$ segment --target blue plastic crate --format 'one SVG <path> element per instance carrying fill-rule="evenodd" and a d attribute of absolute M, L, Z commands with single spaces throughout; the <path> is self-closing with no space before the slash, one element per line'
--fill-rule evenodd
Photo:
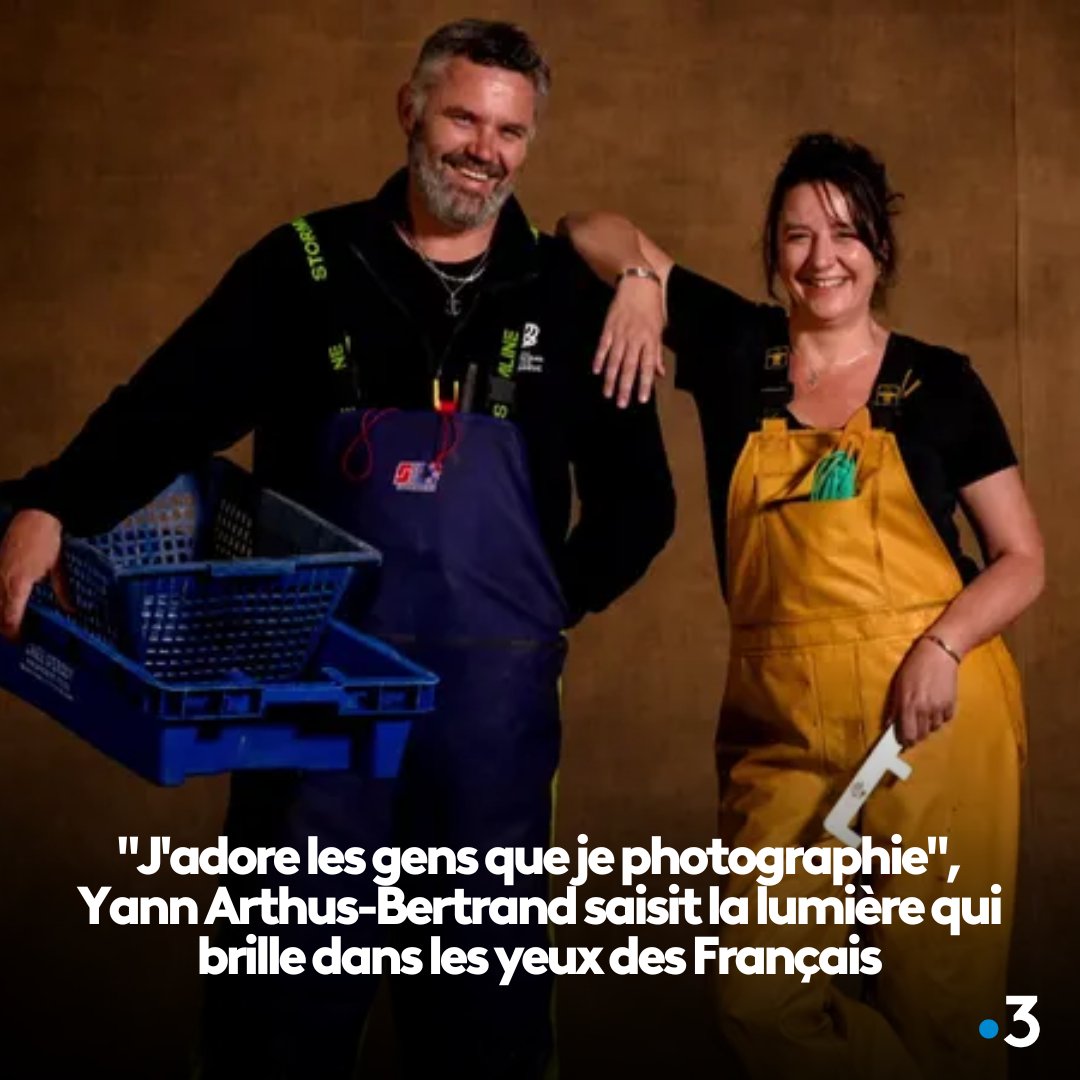
<path fill-rule="evenodd" d="M 162 681 L 63 615 L 34 602 L 27 614 L 19 644 L 0 641 L 0 685 L 47 713 L 113 759 L 162 786 L 180 784 L 188 776 L 247 769 L 289 768 L 337 770 L 351 768 L 375 777 L 397 776 L 412 717 L 432 711 L 437 677 L 380 643 L 333 619 L 328 622 L 301 681 L 263 683 L 239 672 L 207 682 L 182 684 Z"/>
<path fill-rule="evenodd" d="M 108 641 L 160 679 L 179 682 L 204 681 L 239 670 L 262 681 L 294 679 L 312 658 L 327 619 L 335 612 L 346 593 L 370 588 L 382 560 L 378 551 L 271 490 L 260 488 L 249 473 L 222 458 L 213 458 L 198 472 L 182 475 L 155 500 L 109 532 L 83 540 L 65 539 L 63 563 L 80 625 Z"/>

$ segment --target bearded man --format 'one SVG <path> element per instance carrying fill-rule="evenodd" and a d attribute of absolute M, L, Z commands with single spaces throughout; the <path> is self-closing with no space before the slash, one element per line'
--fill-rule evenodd
<path fill-rule="evenodd" d="M 466 19 L 429 37 L 397 104 L 409 162 L 372 200 L 312 213 L 276 230 L 239 259 L 206 302 L 93 417 L 56 461 L 32 471 L 5 494 L 20 507 L 0 550 L 0 609 L 6 634 L 17 630 L 31 585 L 56 567 L 62 528 L 79 535 L 109 528 L 204 456 L 254 430 L 258 478 L 374 544 L 385 556 L 380 589 L 359 623 L 439 674 L 437 713 L 415 723 L 400 779 L 392 785 L 352 773 L 251 772 L 234 775 L 226 831 L 232 844 L 353 847 L 474 848 L 479 865 L 492 847 L 547 845 L 559 744 L 558 686 L 567 627 L 605 607 L 641 576 L 674 527 L 674 497 L 655 412 L 649 404 L 618 410 L 589 372 L 607 300 L 565 245 L 532 229 L 510 192 L 529 149 L 551 76 L 528 35 L 508 24 Z M 221 944 L 243 945 L 253 931 L 306 949 L 307 975 L 208 978 L 201 1076 L 349 1077 L 380 966 L 372 952 L 357 953 L 370 975 L 313 973 L 314 952 L 340 936 L 341 949 L 414 945 L 428 967 L 434 946 L 463 948 L 462 975 L 405 974 L 390 980 L 402 1055 L 408 1076 L 541 1077 L 551 1059 L 550 976 L 519 973 L 503 988 L 493 949 L 547 944 L 545 926 L 429 926 L 388 932 L 367 915 L 353 925 L 297 922 L 295 914 L 228 928 Z M 397 882 L 411 895 L 546 896 L 546 880 L 528 875 L 510 886 L 482 872 L 457 877 L 452 860 L 440 858 L 438 870 Z M 240 881 L 234 888 L 255 896 L 263 886 L 315 897 L 318 911 L 377 903 L 371 871 L 362 879 L 343 874 Z M 572 479 L 581 508 L 571 529 Z"/>

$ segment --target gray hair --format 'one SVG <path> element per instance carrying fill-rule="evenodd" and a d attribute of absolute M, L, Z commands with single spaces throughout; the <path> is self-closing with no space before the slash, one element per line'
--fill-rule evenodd
<path fill-rule="evenodd" d="M 427 93 L 437 80 L 448 62 L 455 57 L 463 57 L 478 65 L 500 68 L 522 74 L 532 83 L 536 94 L 538 115 L 550 89 L 551 75 L 549 67 L 535 43 L 523 29 L 511 23 L 476 19 L 465 19 L 440 27 L 423 43 L 409 82 L 409 88 L 413 106 L 417 115 L 422 114 Z"/>

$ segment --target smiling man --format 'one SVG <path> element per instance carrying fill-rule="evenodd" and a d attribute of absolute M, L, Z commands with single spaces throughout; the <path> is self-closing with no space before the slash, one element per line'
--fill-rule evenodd
<path fill-rule="evenodd" d="M 402 88 L 399 105 L 401 123 L 408 136 L 410 176 L 414 184 L 410 202 L 415 221 L 419 219 L 427 231 L 474 230 L 491 224 L 511 193 L 514 174 L 524 161 L 528 142 L 534 132 L 536 88 L 518 72 L 483 67 L 459 55 L 435 68 L 438 75 L 432 88 L 427 85 L 432 74 L 421 69 L 411 83 Z M 490 240 L 490 228 L 473 238 Z"/>
<path fill-rule="evenodd" d="M 353 773 L 247 773 L 234 776 L 226 831 L 232 844 L 307 847 L 308 836 L 335 848 L 477 849 L 547 844 L 559 743 L 558 687 L 566 627 L 609 604 L 640 577 L 672 531 L 675 502 L 654 409 L 617 410 L 588 371 L 608 298 L 564 243 L 533 231 L 512 194 L 549 87 L 549 70 L 529 37 L 509 24 L 467 20 L 440 29 L 426 43 L 397 104 L 409 162 L 373 199 L 307 215 L 275 231 L 239 259 L 207 301 L 93 417 L 57 461 L 30 473 L 8 493 L 20 507 L 0 550 L 0 606 L 6 633 L 17 629 L 31 585 L 55 567 L 62 527 L 76 534 L 103 530 L 152 497 L 179 471 L 255 429 L 255 465 L 259 478 L 369 541 L 385 556 L 379 593 L 359 623 L 440 674 L 437 712 L 415 725 L 400 780 L 392 787 Z M 202 1077 L 349 1077 L 376 976 L 310 974 L 208 979 Z M 518 973 L 506 987 L 466 950 L 468 975 L 402 975 L 391 984 L 406 1075 L 539 1078 L 551 1059 L 550 976 Z M 418 946 L 426 961 L 435 949 L 430 926 L 387 939 L 363 916 L 357 924 L 274 922 L 229 927 L 220 944 L 243 946 L 248 933 L 267 933 L 312 955 L 339 936 L 342 949 L 360 948 L 374 971 L 374 945 Z M 316 897 L 316 910 L 341 910 L 343 898 L 375 903 L 370 877 L 325 875 L 235 880 L 246 895 L 268 888 Z M 529 876 L 511 889 L 484 873 L 402 880 L 414 895 L 546 896 L 546 879 Z M 546 946 L 546 927 L 435 926 L 440 951 Z M 571 481 L 575 482 L 581 510 L 571 529 Z"/>

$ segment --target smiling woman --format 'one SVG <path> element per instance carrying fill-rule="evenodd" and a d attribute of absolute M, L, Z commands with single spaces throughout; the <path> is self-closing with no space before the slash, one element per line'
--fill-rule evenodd
<path fill-rule="evenodd" d="M 677 356 L 676 384 L 696 399 L 705 444 L 715 547 L 732 625 L 731 653 L 716 742 L 720 788 L 719 835 L 727 844 L 754 847 L 829 844 L 821 822 L 884 727 L 894 724 L 914 773 L 905 783 L 876 791 L 865 804 L 861 831 L 876 838 L 950 836 L 949 859 L 963 865 L 969 895 L 1010 894 L 1015 872 L 1023 719 L 1016 670 L 998 633 L 1038 596 L 1043 580 L 1042 545 L 1005 426 L 967 357 L 887 329 L 873 310 L 895 273 L 894 194 L 882 164 L 864 147 L 826 133 L 799 138 L 777 175 L 768 204 L 762 242 L 767 291 L 787 305 L 756 304 L 680 266 L 623 219 L 603 214 L 568 217 L 563 227 L 595 271 L 618 285 L 594 364 L 623 404 L 634 387 L 647 399 L 655 374 L 663 374 L 660 333 Z M 1002 1077 L 1006 1060 L 1000 1043 L 976 1037 L 981 1018 L 996 1015 L 1004 998 L 1011 909 L 975 939 L 951 936 L 939 925 L 875 926 L 872 937 L 886 961 L 871 1007 L 823 984 L 781 975 L 753 979 L 733 969 L 721 975 L 719 998 L 722 1030 L 753 1076 L 880 1075 L 879 1063 L 890 1062 L 890 1075 Z M 731 925 L 721 929 L 720 946 L 827 949 L 844 944 L 844 927 Z M 840 897 L 842 886 L 803 875 L 788 879 L 784 894 L 805 899 Z M 969 514 L 983 541 L 985 569 L 963 552 L 954 516 L 959 505 Z M 930 909 L 942 885 L 930 872 L 899 887 Z M 745 879 L 732 879 L 727 899 L 746 893 Z M 872 882 L 877 896 L 897 890 L 887 879 Z"/>
<path fill-rule="evenodd" d="M 790 376 L 794 393 L 788 411 L 805 425 L 839 427 L 868 399 L 884 355 L 889 333 L 872 317 L 871 307 L 883 300 L 885 288 L 895 272 L 896 246 L 890 215 L 898 196 L 889 189 L 883 168 L 866 149 L 818 134 L 802 139 L 777 177 L 766 215 L 763 243 L 764 268 L 769 291 L 775 299 L 777 279 L 790 301 Z M 844 338 L 841 351 L 819 332 L 827 329 L 832 340 Z"/>

